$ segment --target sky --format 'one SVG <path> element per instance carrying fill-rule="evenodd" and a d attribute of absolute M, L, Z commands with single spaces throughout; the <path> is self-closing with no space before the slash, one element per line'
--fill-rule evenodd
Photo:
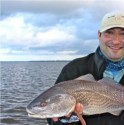
<path fill-rule="evenodd" d="M 76 58 L 82 57 L 92 52 L 94 52 L 99 45 L 98 36 L 98 32 L 100 25 L 102 19 L 105 14 L 112 11 L 120 10 L 124 11 L 124 0 L 0 0 L 0 6 L 1 10 L 0 11 L 0 61 L 33 61 L 44 60 L 42 61 L 49 60 L 72 60 Z"/>

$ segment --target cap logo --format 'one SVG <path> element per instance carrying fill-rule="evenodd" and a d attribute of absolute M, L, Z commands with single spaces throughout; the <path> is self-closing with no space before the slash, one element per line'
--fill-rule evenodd
<path fill-rule="evenodd" d="M 111 12 L 109 15 L 105 15 L 102 21 L 101 27 L 100 30 L 102 32 L 108 29 L 115 27 L 120 27 L 124 28 L 124 13 L 118 12 L 112 14 Z"/>
<path fill-rule="evenodd" d="M 124 16 L 120 15 L 116 15 L 116 16 L 107 17 L 110 19 L 106 20 L 106 25 L 121 24 L 122 22 L 124 25 Z"/>

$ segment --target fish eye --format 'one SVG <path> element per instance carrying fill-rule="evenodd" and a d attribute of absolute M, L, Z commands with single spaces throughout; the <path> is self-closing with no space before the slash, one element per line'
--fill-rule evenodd
<path fill-rule="evenodd" d="M 40 104 L 41 107 L 45 107 L 47 103 L 45 102 L 44 102 Z"/>

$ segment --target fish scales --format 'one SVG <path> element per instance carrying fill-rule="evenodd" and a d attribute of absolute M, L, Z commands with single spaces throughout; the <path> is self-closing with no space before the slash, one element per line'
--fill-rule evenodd
<path fill-rule="evenodd" d="M 94 93 L 94 92 L 96 93 L 100 93 L 104 95 L 109 97 L 109 96 L 114 99 L 117 100 L 122 101 L 124 104 L 124 87 L 119 85 L 115 85 L 105 84 L 105 83 L 103 84 L 96 82 L 81 80 L 71 80 L 67 82 L 65 82 L 67 83 L 63 82 L 59 84 L 56 85 L 59 86 L 66 90 L 66 92 L 70 93 L 71 94 L 75 94 L 73 93 L 77 94 L 77 98 L 78 96 L 78 94 L 83 94 L 85 90 L 86 91 L 89 91 Z M 117 86 L 118 87 L 113 87 L 113 86 Z"/>
<path fill-rule="evenodd" d="M 117 108 L 119 109 L 120 106 L 123 106 L 124 108 L 124 87 L 123 89 L 121 88 L 123 91 L 117 90 L 119 89 L 114 87 L 112 88 L 111 89 L 111 85 L 102 84 L 102 85 L 99 83 L 89 81 L 81 80 L 75 81 L 77 80 L 71 80 L 70 82 L 69 80 L 67 84 L 66 82 L 66 88 L 64 82 L 60 83 L 61 84 L 57 85 L 65 89 L 67 93 L 71 94 L 72 95 L 76 98 L 76 101 L 82 103 L 84 105 L 84 114 L 97 114 L 101 113 L 108 112 L 108 110 Z M 114 100 L 115 104 L 113 106 L 113 102 Z M 86 109 L 88 110 L 85 111 L 85 109 Z M 112 111 L 114 110 L 110 110 Z"/>

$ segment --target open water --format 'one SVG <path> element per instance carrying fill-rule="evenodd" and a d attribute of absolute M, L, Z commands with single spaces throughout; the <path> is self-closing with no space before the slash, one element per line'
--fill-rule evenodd
<path fill-rule="evenodd" d="M 52 86 L 55 82 L 60 72 L 64 65 L 65 65 L 69 62 L 60 61 L 46 62 L 35 61 L 37 62 L 1 62 L 0 65 L 1 76 L 0 85 L 0 124 L 3 125 L 47 125 L 47 124 L 46 120 L 44 120 L 33 118 L 28 117 L 26 110 L 26 106 L 36 97 L 42 92 Z"/>

